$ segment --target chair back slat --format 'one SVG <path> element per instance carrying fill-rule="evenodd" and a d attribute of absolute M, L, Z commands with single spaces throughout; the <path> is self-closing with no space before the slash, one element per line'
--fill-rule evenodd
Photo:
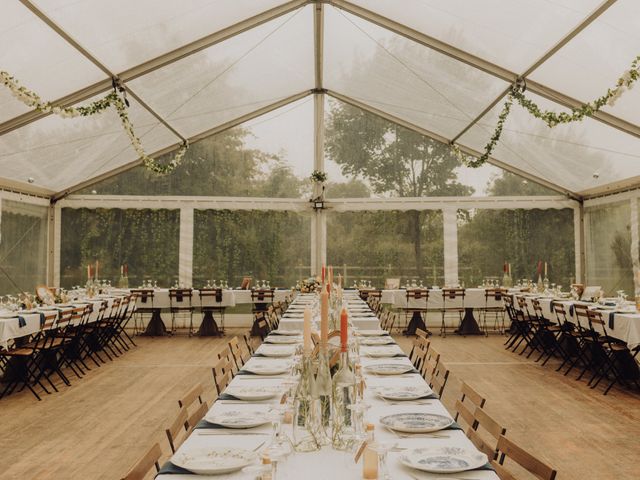
<path fill-rule="evenodd" d="M 169 427 L 165 430 L 172 453 L 175 453 L 177 449 L 186 438 L 187 434 L 186 435 L 188 424 L 187 425 L 188 417 L 188 413 L 186 407 L 182 407 L 174 420 Z"/>
<path fill-rule="evenodd" d="M 143 480 L 155 465 L 156 472 L 159 472 L 160 468 L 159 462 L 162 452 L 158 443 L 155 443 L 150 449 L 121 480 Z"/>
<path fill-rule="evenodd" d="M 557 473 L 554 469 L 542 461 L 538 459 L 502 435 L 498 441 L 498 450 L 500 454 L 500 464 L 504 466 L 504 461 L 505 457 L 515 462 L 541 480 L 554 480 Z"/>
<path fill-rule="evenodd" d="M 487 414 L 486 411 L 481 408 L 476 408 L 474 415 L 477 422 L 477 430 L 481 427 L 495 438 L 496 440 L 506 433 L 506 429 L 500 425 L 497 421 Z"/>
<path fill-rule="evenodd" d="M 198 383 L 191 388 L 182 398 L 178 400 L 178 404 L 180 408 L 184 407 L 188 408 L 197 401 L 201 405 L 203 402 L 202 397 L 204 393 L 204 389 L 202 384 Z"/>

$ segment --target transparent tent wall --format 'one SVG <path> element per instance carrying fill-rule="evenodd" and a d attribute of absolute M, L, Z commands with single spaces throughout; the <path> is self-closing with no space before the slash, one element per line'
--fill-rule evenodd
<path fill-rule="evenodd" d="M 573 209 L 492 210 L 458 210 L 458 234 L 459 278 L 468 287 L 482 286 L 483 280 L 502 281 L 504 262 L 511 263 L 513 283 L 521 279 L 530 279 L 537 282 L 537 266 L 539 261 L 547 262 L 549 282 L 562 285 L 565 290 L 575 278 L 575 256 L 574 213 Z"/>
<path fill-rule="evenodd" d="M 47 252 L 48 231 L 47 222 L 48 207 L 40 206 L 4 199 L 0 199 L 1 210 L 0 223 L 0 266 L 2 270 L 0 274 L 0 295 L 27 292 L 33 293 L 37 285 L 46 284 Z"/>
<path fill-rule="evenodd" d="M 618 290 L 624 290 L 626 294 L 633 295 L 634 291 L 631 249 L 631 209 L 629 201 L 586 207 L 585 211 L 586 253 L 586 280 L 589 285 L 601 286 L 606 295 L 613 295 Z"/>
<path fill-rule="evenodd" d="M 172 285 L 178 280 L 178 258 L 180 215 L 180 210 L 120 209 L 82 209 L 63 208 L 61 224 L 61 286 L 67 288 L 77 285 L 85 285 L 87 277 L 87 265 L 99 261 L 99 278 L 110 281 L 115 286 L 119 278 L 120 266 L 125 263 L 129 266 L 129 287 L 136 287 L 146 280 L 156 281 L 158 285 L 167 287 Z"/>
<path fill-rule="evenodd" d="M 267 280 L 275 287 L 291 288 L 297 281 L 310 275 L 310 216 L 291 212 L 269 211 L 194 210 L 193 278 L 193 287 L 198 288 L 204 286 L 208 280 L 227 281 L 233 287 L 239 286 L 244 276 L 252 276 L 253 282 Z"/>
<path fill-rule="evenodd" d="M 444 281 L 444 247 L 443 216 L 441 211 L 378 211 L 331 213 L 327 214 L 327 262 L 346 278 L 346 285 L 351 286 L 354 281 L 367 280 L 377 287 L 383 287 L 386 278 L 400 278 L 403 285 L 408 281 L 415 280 L 426 285 L 442 285 Z"/>

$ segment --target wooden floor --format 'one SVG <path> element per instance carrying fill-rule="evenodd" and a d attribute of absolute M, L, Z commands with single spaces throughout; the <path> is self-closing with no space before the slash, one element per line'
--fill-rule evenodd
<path fill-rule="evenodd" d="M 213 400 L 213 387 L 210 367 L 222 342 L 219 338 L 136 338 L 139 346 L 113 362 L 91 371 L 85 378 L 38 402 L 27 391 L 0 400 L 0 479 L 118 479 L 154 441 L 160 441 L 164 452 L 169 450 L 163 430 L 177 409 L 177 398 L 197 381 L 207 385 L 208 401 Z M 637 479 L 640 456 L 640 397 L 614 389 L 606 397 L 576 381 L 502 349 L 502 338 L 448 337 L 446 339 L 434 338 L 433 344 L 455 376 L 464 379 L 488 399 L 486 409 L 508 429 L 508 436 L 551 464 L 559 471 L 558 479 Z M 454 377 L 445 391 L 444 402 L 451 409 L 459 382 Z M 404 348 L 408 348 L 409 340 L 399 339 Z"/>

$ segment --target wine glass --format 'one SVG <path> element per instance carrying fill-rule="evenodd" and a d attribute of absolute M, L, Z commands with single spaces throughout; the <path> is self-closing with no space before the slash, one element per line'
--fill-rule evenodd
<path fill-rule="evenodd" d="M 379 458 L 380 472 L 380 480 L 391 480 L 391 476 L 388 469 L 387 460 L 387 455 L 390 450 L 394 449 L 397 445 L 397 441 L 386 441 L 382 442 L 374 442 L 370 447 L 377 453 Z"/>

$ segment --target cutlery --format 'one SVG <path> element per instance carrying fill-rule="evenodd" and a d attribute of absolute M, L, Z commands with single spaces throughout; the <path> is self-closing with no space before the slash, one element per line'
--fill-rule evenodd
<path fill-rule="evenodd" d="M 444 434 L 440 434 L 436 433 L 432 434 L 426 433 L 420 433 L 414 434 L 393 432 L 400 438 L 451 438 L 450 435 Z"/>
<path fill-rule="evenodd" d="M 428 405 L 433 404 L 433 401 L 428 400 L 418 401 L 413 401 L 409 400 L 405 401 L 387 401 L 385 400 L 387 404 L 392 405 Z"/>
<path fill-rule="evenodd" d="M 266 440 L 265 440 L 252 450 L 255 452 L 257 452 L 266 442 Z"/>
<path fill-rule="evenodd" d="M 272 404 L 277 402 L 275 401 L 254 401 L 234 400 L 219 400 L 214 403 L 219 404 L 246 404 L 244 405 L 253 404 Z"/>
<path fill-rule="evenodd" d="M 257 435 L 261 436 L 272 435 L 267 432 L 246 432 L 238 433 L 236 429 L 196 429 L 198 436 L 207 435 L 241 436 L 250 435 Z"/>
<path fill-rule="evenodd" d="M 417 476 L 413 474 L 409 474 L 413 480 L 441 480 L 439 479 L 446 480 L 480 480 L 475 477 L 452 477 L 449 475 L 439 475 L 435 476 L 433 475 Z"/>

